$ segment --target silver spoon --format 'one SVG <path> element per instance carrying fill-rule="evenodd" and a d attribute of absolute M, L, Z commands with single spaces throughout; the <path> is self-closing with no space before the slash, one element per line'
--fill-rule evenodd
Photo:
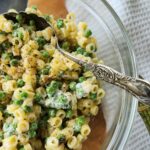
<path fill-rule="evenodd" d="M 88 63 L 82 60 L 80 60 L 69 53 L 65 51 L 60 47 L 58 41 L 57 44 L 57 49 L 66 57 L 70 59 L 83 67 L 85 67 L 89 70 L 92 71 L 97 78 L 105 81 L 120 87 L 124 89 L 129 92 L 139 100 L 139 101 L 148 105 L 150 105 L 150 84 L 148 81 L 141 79 L 128 76 L 125 75 L 107 66 L 100 64 Z M 19 12 L 19 14 L 23 16 L 25 18 L 25 22 L 28 23 L 30 19 L 31 20 L 34 20 L 37 28 L 37 30 L 42 30 L 49 26 L 53 29 L 56 39 L 58 40 L 58 39 L 55 32 L 53 28 L 45 19 L 34 14 L 28 14 L 24 12 Z M 8 19 L 15 21 L 17 20 L 15 19 L 17 14 L 15 13 L 5 13 L 4 16 Z"/>

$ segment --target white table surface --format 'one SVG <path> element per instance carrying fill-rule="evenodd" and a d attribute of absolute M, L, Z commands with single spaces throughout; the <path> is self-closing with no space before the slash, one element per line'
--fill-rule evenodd
<path fill-rule="evenodd" d="M 150 0 L 108 0 L 108 1 L 114 9 L 122 21 L 126 29 L 134 47 L 133 50 L 135 54 L 137 64 L 138 72 L 141 75 L 146 79 L 150 81 Z M 150 150 L 150 136 L 140 116 L 137 111 L 131 132 L 128 140 L 125 147 L 125 150 Z"/>

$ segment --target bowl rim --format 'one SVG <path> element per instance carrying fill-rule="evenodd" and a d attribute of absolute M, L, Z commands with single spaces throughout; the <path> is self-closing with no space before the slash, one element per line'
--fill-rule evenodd
<path fill-rule="evenodd" d="M 126 29 L 117 13 L 115 11 L 109 3 L 105 0 L 101 0 L 106 7 L 110 12 L 118 25 L 120 28 L 122 32 L 128 47 L 129 53 L 132 59 L 131 58 L 132 68 L 133 74 L 131 74 L 135 77 L 137 77 L 137 69 L 135 55 L 133 50 L 133 46 L 131 41 L 127 33 Z M 119 139 L 120 144 L 119 142 L 118 144 L 115 144 L 119 150 L 123 150 L 123 149 L 125 146 L 127 142 L 129 136 L 131 132 L 131 128 L 132 129 L 135 116 L 138 105 L 138 102 L 136 98 L 132 96 L 131 95 L 132 103 L 132 115 L 131 113 L 128 119 L 129 120 L 131 121 L 128 121 L 128 126 L 126 128 L 124 132 L 124 136 L 119 138 L 122 138 L 121 143 L 120 141 Z M 113 147 L 111 143 L 109 143 L 109 145 L 107 147 L 108 150 L 112 148 L 112 146 L 114 150 L 114 145 Z M 120 125 L 118 123 L 114 132 L 114 134 L 116 133 L 118 128 L 119 128 Z M 116 142 L 115 140 L 114 142 Z"/>
<path fill-rule="evenodd" d="M 130 113 L 130 115 L 128 115 L 128 119 L 126 115 L 124 115 L 124 118 L 126 119 L 126 127 L 124 127 L 124 130 L 120 133 L 121 130 L 123 125 L 123 122 L 122 122 L 124 120 L 122 119 L 122 113 L 119 114 L 119 118 L 116 127 L 114 128 L 113 135 L 110 141 L 109 144 L 104 144 L 104 149 L 111 150 L 113 149 L 113 150 L 116 150 L 116 149 L 123 150 L 125 146 L 126 143 L 127 143 L 127 140 L 131 132 L 132 126 L 133 125 L 134 119 L 135 118 L 136 110 L 137 110 L 137 106 L 138 106 L 138 101 L 136 100 L 136 98 L 128 94 L 128 95 L 125 93 L 127 95 L 126 98 L 128 98 L 128 99 L 130 98 L 130 99 L 133 99 L 131 100 L 131 107 L 130 110 L 132 110 L 132 113 Z M 124 37 L 125 40 L 128 48 L 128 52 L 129 52 L 130 58 L 131 58 L 130 61 L 131 61 L 131 68 L 130 69 L 133 72 L 131 73 L 132 76 L 137 77 L 137 67 L 136 67 L 136 60 L 135 60 L 135 56 L 134 53 L 132 49 L 133 49 L 132 43 L 127 33 L 126 29 L 125 28 L 120 18 L 110 4 L 106 0 L 101 0 L 102 3 L 103 3 L 103 4 L 109 11 L 110 12 L 114 20 L 115 20 L 116 23 L 119 27 L 122 33 L 122 36 Z M 82 3 L 83 5 L 86 5 L 86 7 L 90 8 L 93 11 L 93 9 L 86 3 L 86 1 L 82 1 L 80 0 L 80 3 Z M 121 110 L 123 109 L 125 109 L 124 107 L 121 107 Z M 130 96 L 129 98 L 127 96 Z M 124 112 L 127 112 L 124 110 Z M 122 111 L 120 111 L 121 113 Z M 120 134 L 118 134 L 119 132 Z"/>

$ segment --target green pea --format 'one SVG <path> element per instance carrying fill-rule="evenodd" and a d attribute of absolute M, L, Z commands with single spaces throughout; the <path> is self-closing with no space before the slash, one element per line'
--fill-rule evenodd
<path fill-rule="evenodd" d="M 73 115 L 73 111 L 71 110 L 67 110 L 66 114 L 66 118 L 71 118 Z"/>
<path fill-rule="evenodd" d="M 69 84 L 69 88 L 73 91 L 77 90 L 76 89 L 76 82 L 72 82 Z"/>
<path fill-rule="evenodd" d="M 34 97 L 34 98 L 36 102 L 40 102 L 42 99 L 42 95 L 40 93 L 36 93 Z"/>
<path fill-rule="evenodd" d="M 50 74 L 49 73 L 50 68 L 48 67 L 45 68 L 41 70 L 41 74 L 46 75 Z"/>
<path fill-rule="evenodd" d="M 32 108 L 29 106 L 26 105 L 22 107 L 24 111 L 28 113 L 28 112 L 32 112 Z"/>
<path fill-rule="evenodd" d="M 96 100 L 97 96 L 97 93 L 90 93 L 90 99 L 95 100 Z"/>
<path fill-rule="evenodd" d="M 10 65 L 13 66 L 17 66 L 18 64 L 18 60 L 17 59 L 13 59 L 10 61 Z"/>
<path fill-rule="evenodd" d="M 61 82 L 53 80 L 50 85 L 55 88 L 60 88 L 62 84 L 61 83 Z"/>
<path fill-rule="evenodd" d="M 28 93 L 26 92 L 21 92 L 20 95 L 21 98 L 24 99 L 28 97 Z"/>
<path fill-rule="evenodd" d="M 0 91 L 0 100 L 4 100 L 6 97 L 6 93 L 4 91 Z"/>
<path fill-rule="evenodd" d="M 65 26 L 64 25 L 63 19 L 58 19 L 57 22 L 57 26 L 59 29 Z"/>
<path fill-rule="evenodd" d="M 62 47 L 63 49 L 68 51 L 70 46 L 70 43 L 66 41 L 64 43 L 63 41 Z"/>
<path fill-rule="evenodd" d="M 43 38 L 45 37 L 40 36 L 42 37 L 38 37 L 36 40 L 39 46 L 39 50 L 40 48 L 41 50 L 46 43 L 47 41 Z"/>
<path fill-rule="evenodd" d="M 77 55 L 78 54 L 82 54 L 83 56 L 83 54 L 85 51 L 86 50 L 80 47 L 79 46 L 76 50 Z"/>
<path fill-rule="evenodd" d="M 20 106 L 21 105 L 23 104 L 23 100 L 18 100 L 20 99 L 17 100 L 13 100 L 13 103 Z"/>
<path fill-rule="evenodd" d="M 61 85 L 60 86 L 60 82 L 56 81 L 52 81 L 48 87 L 46 89 L 47 93 L 51 96 L 53 96 L 57 90 Z"/>
<path fill-rule="evenodd" d="M 51 117 L 55 117 L 56 115 L 56 110 L 55 109 L 51 109 L 48 111 L 48 115 Z"/>
<path fill-rule="evenodd" d="M 77 125 L 78 124 L 81 125 L 81 126 L 85 124 L 85 117 L 84 116 L 81 116 L 77 117 L 75 121 Z"/>
<path fill-rule="evenodd" d="M 85 117 L 84 116 L 80 116 L 75 119 L 74 131 L 76 132 L 80 132 L 82 125 L 86 124 L 85 123 Z"/>
<path fill-rule="evenodd" d="M 41 52 L 43 57 L 46 58 L 50 57 L 49 52 L 45 50 L 44 50 L 42 51 Z"/>
<path fill-rule="evenodd" d="M 22 40 L 23 40 L 23 36 L 24 37 L 22 32 L 20 31 L 18 31 L 18 38 Z"/>
<path fill-rule="evenodd" d="M 17 82 L 17 87 L 22 87 L 26 84 L 25 83 L 22 79 L 18 79 Z"/>
<path fill-rule="evenodd" d="M 36 122 L 32 122 L 34 123 L 31 123 L 30 128 L 30 130 L 36 130 L 38 128 L 38 124 Z"/>
<path fill-rule="evenodd" d="M 79 82 L 82 82 L 86 80 L 86 78 L 84 77 L 80 77 L 79 80 Z"/>
<path fill-rule="evenodd" d="M 51 96 L 53 96 L 55 93 L 57 89 L 51 86 L 48 86 L 46 89 L 47 93 Z"/>
<path fill-rule="evenodd" d="M 36 131 L 32 130 L 29 130 L 28 133 L 29 138 L 34 138 L 36 135 Z"/>
<path fill-rule="evenodd" d="M 84 31 L 84 36 L 88 38 L 89 37 L 92 35 L 92 31 L 89 29 L 88 29 Z"/>
<path fill-rule="evenodd" d="M 23 18 L 21 14 L 17 14 L 19 15 L 16 15 L 16 19 L 20 24 L 23 20 Z"/>

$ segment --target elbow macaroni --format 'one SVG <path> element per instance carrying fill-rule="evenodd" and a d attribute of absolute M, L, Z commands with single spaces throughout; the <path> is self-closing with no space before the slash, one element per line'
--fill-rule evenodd
<path fill-rule="evenodd" d="M 64 150 L 68 149 L 77 150 L 82 150 L 82 144 L 87 138 L 91 131 L 89 124 L 90 116 L 95 116 L 98 114 L 100 101 L 105 96 L 105 92 L 101 87 L 93 73 L 84 68 L 62 55 L 57 49 L 57 40 L 53 33 L 51 26 L 39 31 L 35 23 L 32 19 L 25 22 L 23 16 L 17 15 L 15 21 L 7 19 L 2 15 L 0 15 L 0 46 L 2 50 L 0 60 L 0 103 L 5 107 L 0 112 L 1 129 L 3 136 L 1 150 L 15 150 L 19 149 L 30 150 L 39 150 L 43 149 L 50 150 Z M 58 38 L 61 47 L 79 59 L 89 62 L 97 63 L 100 62 L 94 53 L 96 49 L 96 39 L 90 34 L 85 32 L 89 29 L 85 22 L 79 22 L 77 26 L 75 20 L 75 16 L 72 12 L 68 14 L 65 19 L 60 19 L 56 20 L 51 16 L 43 15 L 37 8 L 33 7 L 34 8 L 27 8 L 25 12 L 35 14 L 46 19 L 46 20 L 54 29 Z"/>

